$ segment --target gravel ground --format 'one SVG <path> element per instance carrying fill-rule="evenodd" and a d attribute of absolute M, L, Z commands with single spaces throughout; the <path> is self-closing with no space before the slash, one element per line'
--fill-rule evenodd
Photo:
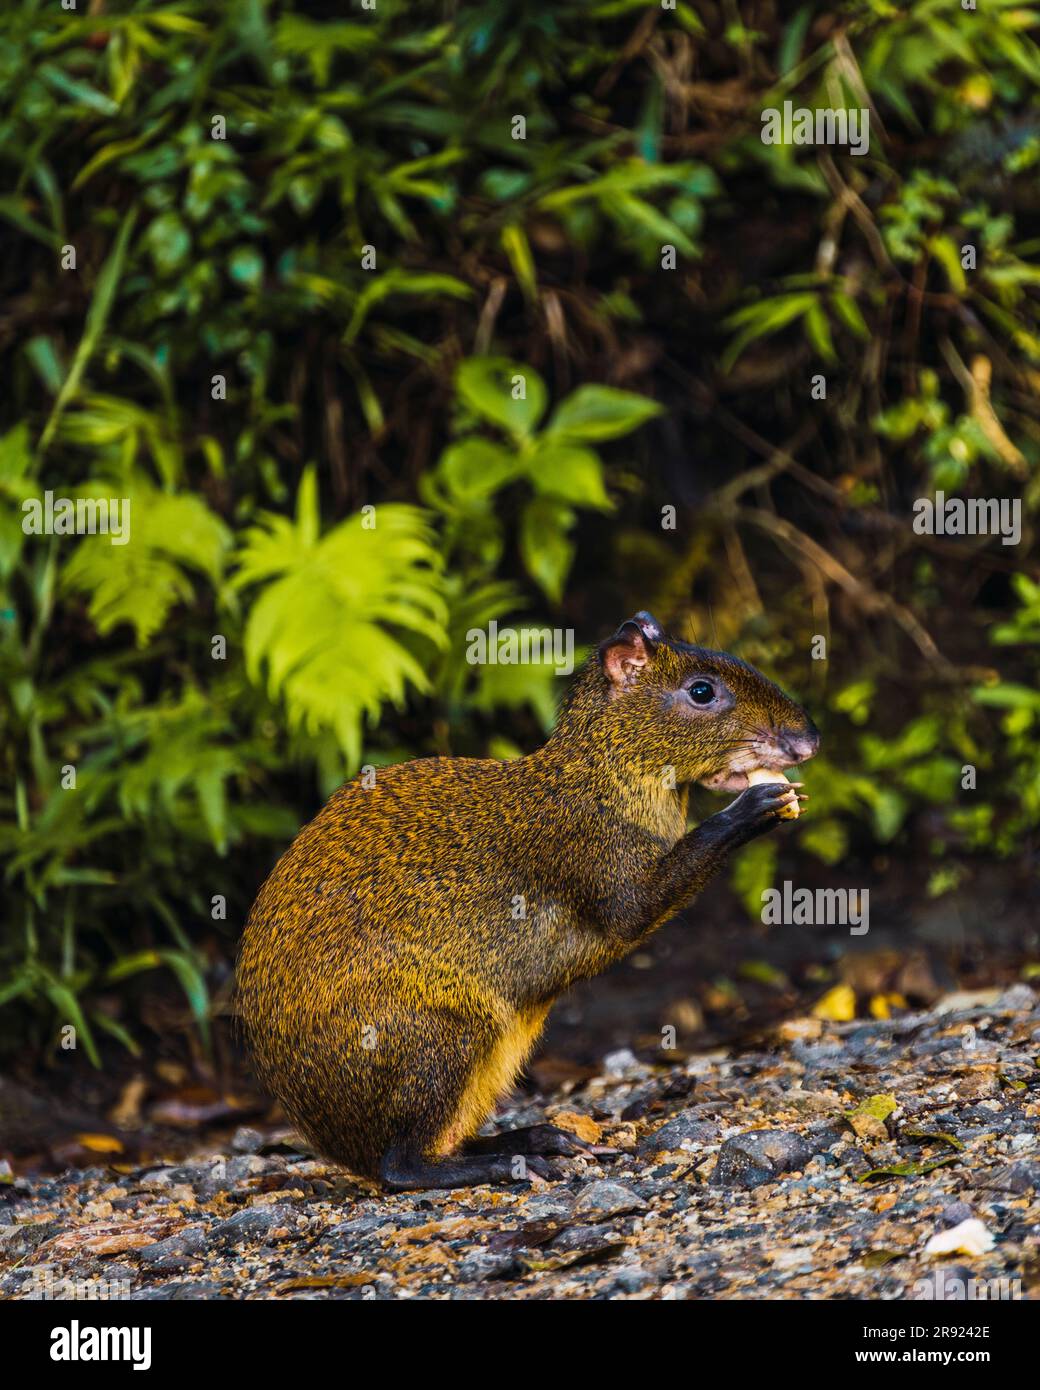
<path fill-rule="evenodd" d="M 172 1164 L 98 1166 L 0 1182 L 0 1296 L 15 1299 L 119 1297 L 133 1299 L 283 1298 L 558 1299 L 872 1299 L 1040 1297 L 1040 1001 L 1032 987 L 1019 983 L 1006 990 L 948 997 L 928 1012 L 848 1025 L 808 1017 L 788 1019 L 755 1051 L 722 1051 L 651 1063 L 622 1050 L 605 1058 L 598 1072 L 498 1115 L 500 1128 L 549 1120 L 618 1154 L 555 1160 L 556 1180 L 390 1196 L 295 1148 L 286 1132 L 241 1127 L 225 1153 L 198 1150 Z"/>

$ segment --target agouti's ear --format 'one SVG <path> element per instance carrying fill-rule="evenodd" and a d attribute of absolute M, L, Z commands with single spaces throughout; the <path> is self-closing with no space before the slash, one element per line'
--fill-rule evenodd
<path fill-rule="evenodd" d="M 639 610 L 630 621 L 638 627 L 647 641 L 652 645 L 663 640 L 664 635 L 661 626 L 647 610 Z"/>
<path fill-rule="evenodd" d="M 599 656 L 602 667 L 617 692 L 623 690 L 632 684 L 639 670 L 648 664 L 653 645 L 636 620 L 629 620 L 624 623 L 613 636 L 599 646 Z M 650 617 L 642 614 L 636 617 Z"/>

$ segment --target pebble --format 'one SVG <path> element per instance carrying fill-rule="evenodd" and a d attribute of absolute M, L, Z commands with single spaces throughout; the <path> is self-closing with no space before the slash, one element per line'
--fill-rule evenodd
<path fill-rule="evenodd" d="M 462 1261 L 456 1276 L 459 1283 L 470 1283 L 493 1279 L 504 1279 L 519 1271 L 519 1263 L 515 1254 L 507 1252 L 498 1253 L 487 1250 L 479 1250 Z"/>
<path fill-rule="evenodd" d="M 992 1235 L 978 1218 L 971 1217 L 962 1221 L 954 1227 L 937 1232 L 927 1241 L 923 1252 L 926 1256 L 935 1255 L 962 1254 L 971 1256 L 984 1255 L 994 1248 L 995 1242 Z"/>
<path fill-rule="evenodd" d="M 638 1194 L 622 1184 L 607 1180 L 597 1180 L 587 1185 L 579 1192 L 573 1207 L 573 1215 L 617 1216 L 627 1213 L 645 1210 L 648 1205 Z"/>
<path fill-rule="evenodd" d="M 638 1147 L 640 1153 L 668 1152 L 681 1149 L 684 1145 L 711 1143 L 717 1140 L 720 1128 L 719 1121 L 699 1117 L 694 1108 L 681 1112 L 652 1133 L 640 1140 Z"/>
<path fill-rule="evenodd" d="M 295 1229 L 298 1215 L 288 1206 L 277 1204 L 269 1206 L 246 1208 L 214 1226 L 209 1234 L 210 1244 L 220 1247 L 256 1242 L 262 1243 L 274 1239 L 286 1239 Z M 285 1227 L 285 1235 L 277 1236 L 276 1232 Z"/>
<path fill-rule="evenodd" d="M 711 1180 L 713 1185 L 751 1188 L 773 1180 L 782 1173 L 804 1168 L 812 1156 L 812 1149 L 797 1133 L 781 1130 L 754 1130 L 727 1140 L 722 1146 Z"/>

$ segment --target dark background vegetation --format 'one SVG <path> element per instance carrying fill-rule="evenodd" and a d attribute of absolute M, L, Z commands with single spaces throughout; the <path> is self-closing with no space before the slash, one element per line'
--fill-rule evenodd
<path fill-rule="evenodd" d="M 219 5 L 11 0 L 0 34 L 0 373 L 0 669 L 2 673 L 0 1035 L 21 1066 L 60 1060 L 59 1026 L 76 1025 L 80 1057 L 181 1054 L 204 1071 L 223 1042 L 235 941 L 258 884 L 298 827 L 357 766 L 436 752 L 514 757 L 544 739 L 562 682 L 541 668 L 467 667 L 464 632 L 488 622 L 569 626 L 588 644 L 643 606 L 684 636 L 740 652 L 806 701 L 824 732 L 823 753 L 805 774 L 813 811 L 802 824 L 743 853 L 682 938 L 683 978 L 675 985 L 677 936 L 626 968 L 631 991 L 603 988 L 604 1040 L 660 1025 L 638 980 L 670 982 L 687 1036 L 728 1010 L 745 1020 L 835 985 L 849 938 L 796 942 L 797 989 L 756 923 L 760 890 L 774 879 L 873 887 L 872 943 L 951 913 L 970 925 L 938 964 L 895 944 L 853 988 L 857 1010 L 902 1008 L 967 974 L 1035 966 L 1036 825 L 1040 816 L 1040 591 L 1033 543 L 1040 496 L 1040 56 L 1037 13 L 1017 4 L 761 3 L 379 3 L 377 7 L 234 0 Z M 870 108 L 870 154 L 762 144 L 760 112 L 789 98 L 797 105 Z M 1023 499 L 1023 542 L 915 536 L 912 504 L 935 492 Z M 43 494 L 132 498 L 132 542 L 23 535 L 22 501 Z M 528 377 L 527 403 L 504 408 L 501 382 L 515 369 Z M 363 531 L 358 509 L 375 503 L 378 529 Z M 978 269 L 961 269 L 963 244 L 978 247 Z M 977 790 L 960 789 L 964 764 L 978 768 Z M 825 374 L 826 400 L 810 399 L 813 374 Z M 827 660 L 810 659 L 813 636 L 827 638 Z"/>

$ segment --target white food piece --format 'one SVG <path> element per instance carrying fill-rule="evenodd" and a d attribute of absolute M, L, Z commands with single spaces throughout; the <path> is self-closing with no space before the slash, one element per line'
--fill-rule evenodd
<path fill-rule="evenodd" d="M 985 1254 L 992 1250 L 995 1244 L 994 1238 L 984 1225 L 982 1221 L 976 1218 L 970 1218 L 947 1230 L 937 1233 L 930 1238 L 924 1248 L 924 1255 L 937 1255 L 960 1254 L 971 1256 Z"/>
<path fill-rule="evenodd" d="M 771 783 L 786 783 L 787 779 L 783 774 L 762 768 L 750 771 L 746 775 L 749 786 Z M 792 796 L 791 800 L 780 808 L 777 813 L 780 818 L 787 819 L 797 819 L 802 811 L 796 796 Z"/>

